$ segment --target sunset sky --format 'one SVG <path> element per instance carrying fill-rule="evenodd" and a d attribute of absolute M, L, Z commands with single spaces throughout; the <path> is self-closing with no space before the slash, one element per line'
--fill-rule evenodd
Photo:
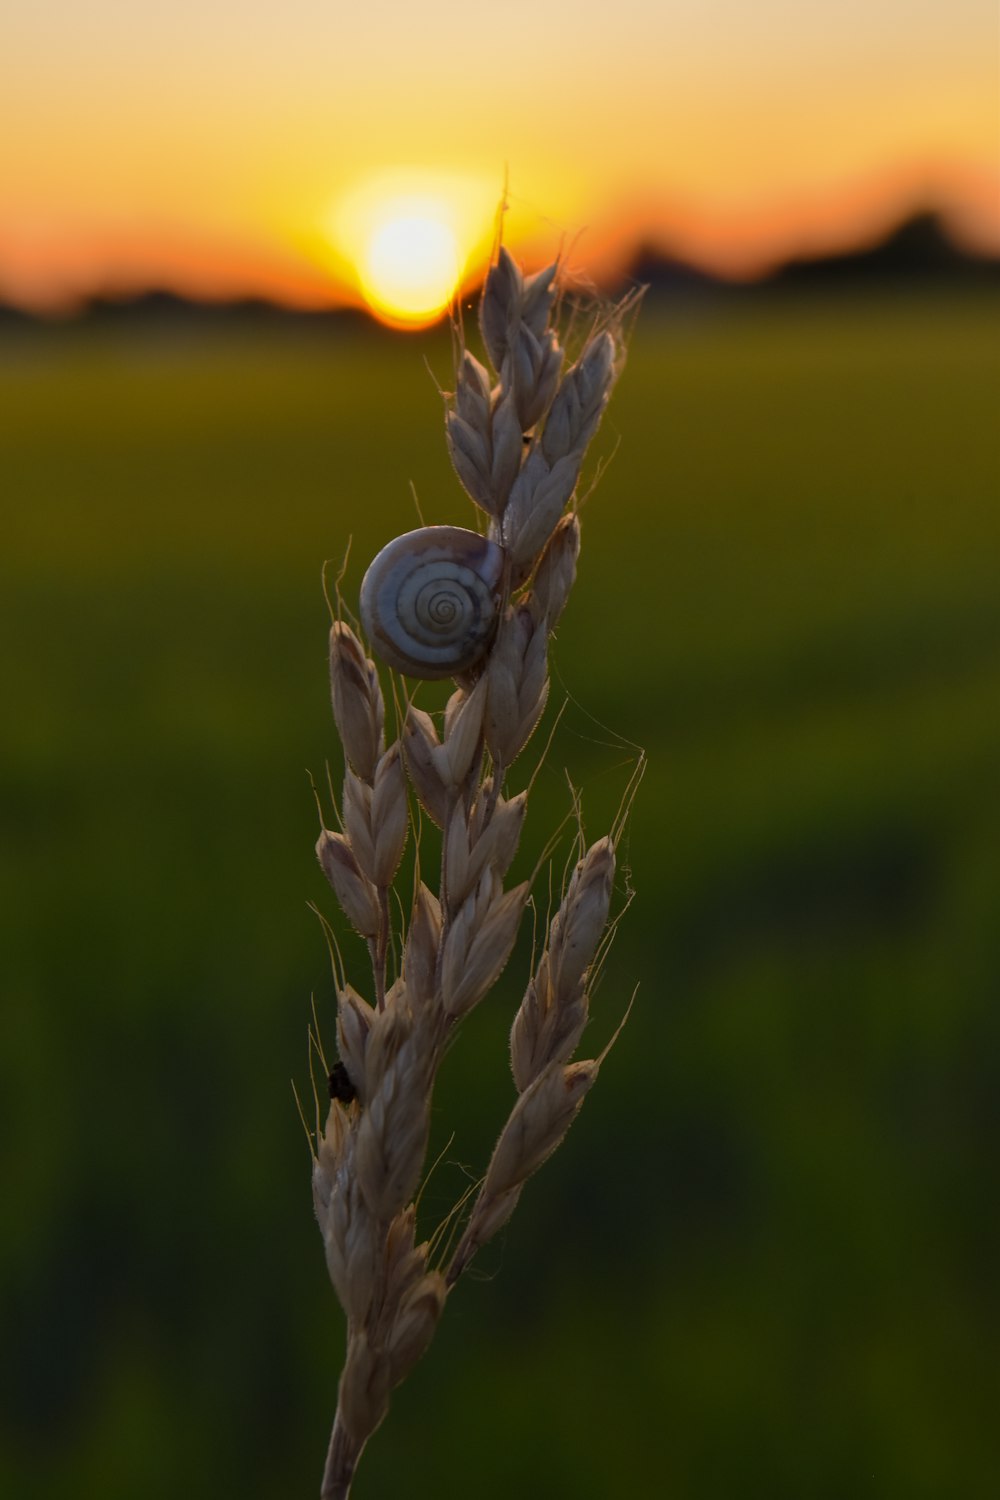
<path fill-rule="evenodd" d="M 357 297 L 376 235 L 423 213 L 447 221 L 448 246 L 427 251 L 470 267 L 487 251 L 505 170 L 510 178 L 510 238 L 546 254 L 568 239 L 578 264 L 596 271 L 625 259 L 640 238 L 735 274 L 749 274 L 793 251 L 834 247 L 880 231 L 909 208 L 942 205 L 971 244 L 1000 249 L 1000 22 L 996 0 L 515 0 L 484 5 L 448 0 L 370 0 L 350 7 L 333 0 L 170 0 L 16 0 L 3 21 L 0 62 L 0 297 L 55 308 L 97 291 L 164 285 L 198 295 L 262 294 L 315 305 Z"/>

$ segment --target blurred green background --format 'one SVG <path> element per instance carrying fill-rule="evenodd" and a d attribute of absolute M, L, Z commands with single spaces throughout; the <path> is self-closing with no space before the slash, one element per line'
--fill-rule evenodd
<path fill-rule="evenodd" d="M 582 790 L 588 833 L 604 833 L 628 778 L 634 741 L 650 755 L 626 850 L 637 894 L 609 959 L 582 1055 L 604 1046 L 638 982 L 634 1012 L 565 1146 L 528 1189 L 512 1224 L 454 1296 L 435 1344 L 367 1451 L 356 1500 L 406 1492 L 435 1497 L 902 1497 L 985 1496 L 1000 1459 L 995 1428 L 997 1048 L 1000 1037 L 1000 516 L 996 420 L 998 299 L 917 291 L 646 308 L 598 447 L 614 461 L 585 510 L 581 574 L 555 649 L 553 704 L 568 702 L 532 804 L 526 864 L 570 807 L 563 767 Z M 307 775 L 337 756 L 327 697 L 321 565 L 353 539 L 348 594 L 378 545 L 415 523 L 410 480 L 430 521 L 471 519 L 447 462 L 433 375 L 449 383 L 447 338 L 251 327 L 218 333 L 84 324 L 10 337 L 0 358 L 4 724 L 0 740 L 4 986 L 2 1022 L 4 1376 L 0 1492 L 18 1497 L 280 1499 L 317 1493 L 342 1351 L 342 1327 L 311 1212 L 308 1153 L 289 1080 L 306 1092 L 310 995 L 332 1037 L 333 992 L 323 935 L 306 902 L 334 905 L 314 862 L 315 811 Z M 441 1146 L 457 1132 L 425 1200 L 427 1231 L 483 1165 L 511 1096 L 504 1047 L 527 962 L 527 944 L 450 1055 L 436 1106 Z M 361 943 L 345 938 L 355 982 L 366 974 Z"/>

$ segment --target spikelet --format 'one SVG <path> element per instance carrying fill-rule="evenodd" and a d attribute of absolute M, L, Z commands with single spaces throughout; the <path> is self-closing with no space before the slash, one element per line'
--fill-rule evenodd
<path fill-rule="evenodd" d="M 546 1067 L 555 1062 L 565 1062 L 572 1056 L 587 1020 L 588 1006 L 584 974 L 591 964 L 607 924 L 616 863 L 610 837 L 596 842 L 575 868 L 565 896 L 550 929 L 549 940 L 511 1029 L 511 1062 L 515 1085 L 520 1093 L 529 1087 Z"/>

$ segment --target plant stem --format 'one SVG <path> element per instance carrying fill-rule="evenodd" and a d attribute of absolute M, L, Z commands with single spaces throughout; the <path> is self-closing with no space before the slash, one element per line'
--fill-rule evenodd
<path fill-rule="evenodd" d="M 349 1500 L 351 1484 L 362 1449 L 354 1444 L 341 1423 L 339 1405 L 332 1431 L 321 1488 L 321 1500 Z"/>

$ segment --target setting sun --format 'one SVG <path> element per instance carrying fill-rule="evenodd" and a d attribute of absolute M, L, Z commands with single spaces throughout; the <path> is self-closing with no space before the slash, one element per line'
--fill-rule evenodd
<path fill-rule="evenodd" d="M 398 169 L 362 179 L 345 192 L 331 209 L 324 223 L 333 274 L 356 290 L 359 299 L 384 322 L 399 328 L 418 329 L 435 321 L 446 310 L 462 281 L 480 271 L 487 261 L 492 241 L 498 195 L 496 183 L 486 178 L 413 169 Z"/>
<path fill-rule="evenodd" d="M 358 268 L 361 289 L 369 306 L 383 319 L 404 326 L 424 325 L 442 313 L 453 295 L 461 270 L 456 235 L 446 219 L 425 208 L 401 210 L 395 205 L 387 205 L 385 220 L 370 237 L 363 259 Z"/>

